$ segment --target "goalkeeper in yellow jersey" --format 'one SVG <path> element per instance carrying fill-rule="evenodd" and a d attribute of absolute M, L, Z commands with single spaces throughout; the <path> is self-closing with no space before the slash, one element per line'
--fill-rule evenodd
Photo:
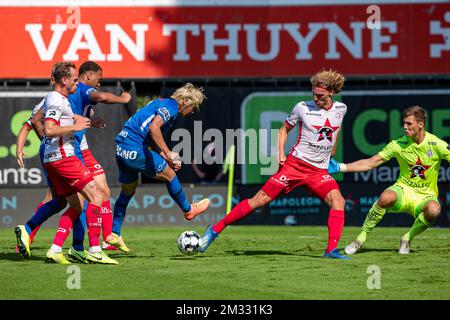
<path fill-rule="evenodd" d="M 410 242 L 418 235 L 434 224 L 435 220 L 442 211 L 438 199 L 438 191 L 437 182 L 441 160 L 444 159 L 450 162 L 450 149 L 449 144 L 425 130 L 426 111 L 420 106 L 412 106 L 403 111 L 403 127 L 406 134 L 398 139 L 392 141 L 377 154 L 368 159 L 363 159 L 348 164 L 340 163 L 331 158 L 328 171 L 332 174 L 339 172 L 360 172 L 370 170 L 395 157 L 400 165 L 400 173 L 396 182 L 384 191 L 370 209 L 363 224 L 361 232 L 354 241 L 345 248 L 345 254 L 354 254 L 361 250 L 370 231 L 379 223 L 386 212 L 404 212 L 410 214 L 415 220 L 411 228 L 401 239 L 399 254 L 410 254 Z"/>

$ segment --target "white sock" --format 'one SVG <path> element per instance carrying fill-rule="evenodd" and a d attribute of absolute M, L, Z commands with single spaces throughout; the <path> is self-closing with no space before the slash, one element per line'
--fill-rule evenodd
<path fill-rule="evenodd" d="M 102 251 L 100 246 L 93 246 L 95 247 L 90 247 L 89 249 L 89 253 L 94 254 L 99 252 Z"/>
<path fill-rule="evenodd" d="M 54 252 L 56 253 L 60 253 L 62 252 L 62 248 L 60 246 L 53 244 L 52 245 L 50 249 Z"/>

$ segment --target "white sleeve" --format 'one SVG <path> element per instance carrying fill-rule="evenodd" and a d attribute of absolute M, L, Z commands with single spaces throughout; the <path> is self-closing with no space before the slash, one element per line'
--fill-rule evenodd
<path fill-rule="evenodd" d="M 47 110 L 45 114 L 44 121 L 51 119 L 57 122 L 59 122 L 60 119 L 63 111 L 63 107 L 61 103 L 60 99 L 56 99 L 52 98 L 51 99 L 47 99 L 46 103 L 47 105 Z"/>
<path fill-rule="evenodd" d="M 44 104 L 45 100 L 45 98 L 44 98 L 34 107 L 30 116 L 26 122 L 28 126 L 32 127 L 32 125 L 31 121 L 34 115 L 41 109 Z"/>
<path fill-rule="evenodd" d="M 45 98 L 44 98 L 36 105 L 35 106 L 32 111 L 31 117 L 33 116 L 41 109 L 45 102 Z"/>
<path fill-rule="evenodd" d="M 300 110 L 300 105 L 303 103 L 301 102 L 297 104 L 296 104 L 293 109 L 289 116 L 288 116 L 286 120 L 290 125 L 295 126 L 296 126 L 301 117 Z"/>

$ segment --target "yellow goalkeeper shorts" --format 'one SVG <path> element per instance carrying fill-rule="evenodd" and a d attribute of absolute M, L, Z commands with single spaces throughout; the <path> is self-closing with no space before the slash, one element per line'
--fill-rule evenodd
<path fill-rule="evenodd" d="M 415 220 L 422 211 L 424 206 L 430 201 L 435 201 L 439 203 L 438 199 L 432 195 L 426 195 L 418 193 L 413 189 L 405 186 L 395 184 L 386 189 L 393 191 L 397 194 L 397 200 L 393 207 L 388 209 L 389 212 L 401 212 L 410 214 Z"/>

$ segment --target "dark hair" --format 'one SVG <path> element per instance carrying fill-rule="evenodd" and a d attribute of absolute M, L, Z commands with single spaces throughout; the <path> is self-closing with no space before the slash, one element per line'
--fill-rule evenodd
<path fill-rule="evenodd" d="M 102 70 L 102 68 L 96 63 L 92 61 L 86 61 L 80 66 L 79 71 L 79 75 L 82 75 L 90 71 L 95 72 Z"/>
<path fill-rule="evenodd" d="M 417 105 L 415 106 L 413 106 L 409 107 L 403 111 L 403 118 L 405 118 L 412 115 L 416 120 L 416 121 L 425 123 L 426 119 L 426 111 L 421 107 Z"/>
<path fill-rule="evenodd" d="M 74 63 L 70 62 L 58 62 L 52 66 L 52 73 L 51 77 L 55 82 L 59 82 L 62 78 L 66 77 L 70 77 L 70 69 L 72 68 L 76 69 L 76 67 Z"/>

